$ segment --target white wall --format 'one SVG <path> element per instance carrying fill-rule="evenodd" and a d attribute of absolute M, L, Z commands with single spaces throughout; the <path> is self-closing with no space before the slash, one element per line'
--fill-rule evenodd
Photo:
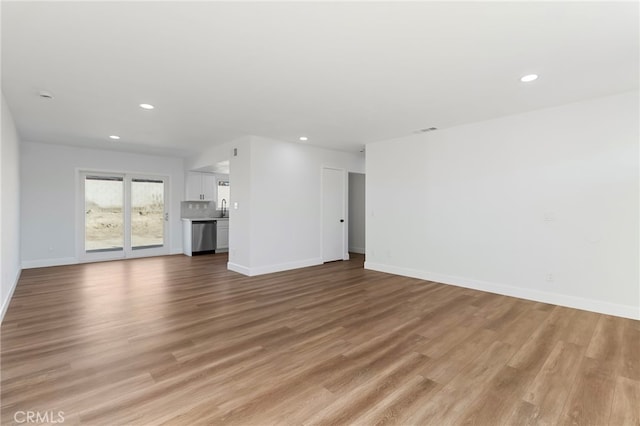
<path fill-rule="evenodd" d="M 633 318 L 640 318 L 639 251 L 639 129 L 638 92 L 630 92 L 613 96 L 531 112 L 410 137 L 367 145 L 367 268 Z M 389 173 L 389 164 L 395 165 L 395 173 Z"/>
<path fill-rule="evenodd" d="M 180 217 L 180 206 L 184 193 L 184 161 L 180 158 L 135 154 L 113 151 L 88 149 L 59 145 L 24 142 L 22 146 L 21 159 L 22 226 L 21 230 L 22 252 L 22 267 L 34 267 L 73 263 L 77 262 L 76 237 L 76 209 L 77 177 L 79 169 L 84 170 L 128 172 L 170 176 L 169 194 L 170 210 L 169 246 L 172 253 L 182 253 L 182 233 Z"/>
<path fill-rule="evenodd" d="M 349 252 L 365 254 L 365 220 L 366 216 L 365 211 L 365 175 L 358 173 L 349 173 L 349 182 L 348 186 L 349 190 L 348 202 L 349 204 L 349 218 L 348 222 L 349 234 Z"/>
<path fill-rule="evenodd" d="M 5 101 L 4 95 L 2 95 L 1 106 L 1 126 L 2 130 L 0 144 L 0 187 L 1 191 L 0 202 L 0 281 L 0 322 L 3 319 L 21 272 L 20 259 L 20 238 L 19 231 L 21 223 L 20 216 L 20 190 L 19 186 L 20 168 L 20 143 L 12 115 Z"/>
<path fill-rule="evenodd" d="M 230 169 L 229 180 L 230 184 L 229 221 L 229 268 L 246 275 L 250 274 L 251 242 L 251 215 L 252 210 L 251 187 L 251 137 L 234 142 L 232 149 L 237 149 L 237 156 L 230 157 Z M 237 202 L 238 209 L 233 208 Z"/>
<path fill-rule="evenodd" d="M 195 156 L 188 158 L 185 162 L 185 169 L 188 171 L 193 170 L 213 172 L 217 172 L 216 168 L 216 164 L 223 161 L 230 160 L 233 148 L 250 140 L 250 136 L 245 136 L 234 140 L 212 146 Z"/>
<path fill-rule="evenodd" d="M 341 168 L 347 171 L 363 172 L 365 159 L 361 155 L 317 148 L 312 146 L 285 142 L 255 136 L 250 139 L 248 154 L 245 147 L 239 151 L 239 156 L 231 159 L 230 168 L 231 201 L 230 220 L 230 253 L 229 268 L 250 275 L 255 275 L 322 263 L 321 254 L 321 171 L 323 166 Z M 239 210 L 232 209 L 235 202 L 241 203 Z"/>

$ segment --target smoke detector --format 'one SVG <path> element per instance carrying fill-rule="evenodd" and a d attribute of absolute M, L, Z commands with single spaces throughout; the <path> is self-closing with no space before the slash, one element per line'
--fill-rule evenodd
<path fill-rule="evenodd" d="M 430 128 L 426 128 L 420 129 L 414 132 L 415 133 L 425 133 L 437 130 L 437 128 L 435 127 L 428 127 Z"/>
<path fill-rule="evenodd" d="M 52 93 L 48 91 L 42 90 L 39 92 L 39 96 L 42 98 L 47 99 L 54 99 L 54 97 Z"/>

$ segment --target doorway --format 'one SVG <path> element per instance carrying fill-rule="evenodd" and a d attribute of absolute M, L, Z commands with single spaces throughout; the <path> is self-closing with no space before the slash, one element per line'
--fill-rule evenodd
<path fill-rule="evenodd" d="M 168 225 L 167 178 L 163 177 L 105 173 L 81 172 L 80 178 L 79 198 L 81 202 L 81 219 L 78 224 L 79 230 L 79 259 L 86 261 L 95 261 L 168 254 Z"/>
<path fill-rule="evenodd" d="M 340 169 L 324 167 L 322 170 L 322 258 L 323 262 L 328 262 L 338 260 L 346 260 L 349 258 L 346 246 L 346 174 L 344 169 Z"/>

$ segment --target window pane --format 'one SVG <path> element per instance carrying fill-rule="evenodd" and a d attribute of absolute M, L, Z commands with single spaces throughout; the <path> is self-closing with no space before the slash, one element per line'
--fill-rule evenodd
<path fill-rule="evenodd" d="M 228 181 L 218 181 L 217 192 L 217 209 L 221 211 L 223 203 L 222 200 L 225 200 L 225 210 L 229 211 L 228 210 L 230 198 L 230 187 Z"/>
<path fill-rule="evenodd" d="M 131 186 L 131 244 L 133 249 L 145 248 L 163 246 L 164 242 L 164 182 L 160 180 L 151 180 L 133 179 Z"/>
<path fill-rule="evenodd" d="M 124 244 L 123 211 L 123 190 L 124 186 L 122 178 L 112 177 L 89 176 L 85 177 L 85 248 L 86 252 L 95 251 L 105 251 L 122 250 Z"/>

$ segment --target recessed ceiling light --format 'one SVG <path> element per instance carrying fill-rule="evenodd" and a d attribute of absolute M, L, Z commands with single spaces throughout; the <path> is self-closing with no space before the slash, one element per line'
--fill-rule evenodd
<path fill-rule="evenodd" d="M 538 80 L 538 75 L 536 74 L 530 74 L 522 77 L 521 77 L 520 81 L 523 82 L 531 82 L 536 80 L 537 78 Z"/>
<path fill-rule="evenodd" d="M 113 135 L 109 136 L 109 138 L 115 140 L 119 140 L 120 138 L 121 137 L 116 135 Z"/>
<path fill-rule="evenodd" d="M 300 139 L 298 140 L 303 141 L 308 141 L 308 137 L 304 136 L 302 136 L 298 138 Z"/>
<path fill-rule="evenodd" d="M 139 105 L 141 108 L 149 110 L 154 109 L 154 106 L 150 104 L 143 103 Z"/>

